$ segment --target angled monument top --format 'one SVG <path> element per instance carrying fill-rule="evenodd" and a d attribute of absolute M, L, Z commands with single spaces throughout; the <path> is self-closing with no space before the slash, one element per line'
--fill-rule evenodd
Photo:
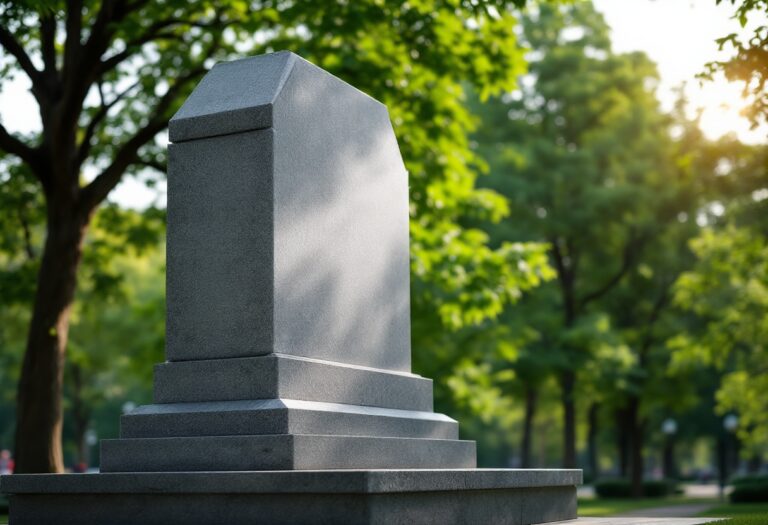
<path fill-rule="evenodd" d="M 200 138 L 272 127 L 274 105 L 289 102 L 280 95 L 284 89 L 290 89 L 286 84 L 302 83 L 302 89 L 311 94 L 311 83 L 325 87 L 329 85 L 344 91 L 344 96 L 362 97 L 386 111 L 385 107 L 360 91 L 289 51 L 282 51 L 218 64 L 205 76 L 169 123 L 169 135 L 171 143 Z M 294 68 L 299 71 L 292 75 Z"/>
<path fill-rule="evenodd" d="M 167 266 L 167 356 L 170 361 L 284 354 L 400 371 L 410 371 L 408 199 L 407 175 L 385 105 L 289 51 L 218 64 L 206 75 L 170 123 Z"/>

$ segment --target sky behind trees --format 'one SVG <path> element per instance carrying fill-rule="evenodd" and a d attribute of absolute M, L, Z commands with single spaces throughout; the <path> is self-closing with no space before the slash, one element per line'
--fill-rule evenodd
<path fill-rule="evenodd" d="M 701 128 L 710 139 L 734 131 L 742 142 L 761 143 L 766 141 L 766 129 L 750 130 L 749 122 L 738 114 L 743 105 L 739 86 L 729 83 L 722 78 L 702 84 L 694 77 L 704 69 L 704 65 L 715 58 L 727 57 L 728 53 L 718 53 L 716 39 L 733 32 L 746 33 L 760 21 L 753 18 L 742 31 L 737 21 L 731 18 L 734 8 L 727 1 L 715 6 L 715 2 L 689 0 L 594 0 L 595 7 L 603 13 L 612 31 L 612 43 L 616 52 L 643 51 L 657 64 L 661 78 L 658 95 L 665 110 L 672 109 L 676 96 L 676 89 L 683 83 L 687 83 L 686 92 L 693 108 L 702 107 Z M 27 78 L 21 76 L 0 92 L 0 120 L 10 130 L 23 133 L 39 129 L 40 122 L 35 103 L 30 93 Z M 109 200 L 125 207 L 141 209 L 153 204 L 165 205 L 165 181 L 161 181 L 155 188 L 149 188 L 139 180 L 128 176 L 110 196 Z"/>

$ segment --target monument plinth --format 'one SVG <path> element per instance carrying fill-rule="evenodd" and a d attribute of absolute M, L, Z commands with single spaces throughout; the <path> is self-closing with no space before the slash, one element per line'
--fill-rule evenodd
<path fill-rule="evenodd" d="M 120 439 L 102 441 L 100 475 L 18 475 L 2 478 L 2 491 L 10 494 L 12 523 L 466 523 L 537 523 L 574 518 L 580 470 L 476 470 L 475 443 L 459 440 L 457 422 L 433 411 L 431 381 L 411 373 L 407 176 L 385 106 L 292 53 L 280 52 L 217 65 L 207 74 L 170 123 L 167 254 L 167 361 L 155 368 L 154 403 L 122 416 Z"/>

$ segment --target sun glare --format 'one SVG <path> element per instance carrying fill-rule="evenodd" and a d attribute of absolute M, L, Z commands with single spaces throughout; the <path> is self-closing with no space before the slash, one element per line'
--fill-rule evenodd
<path fill-rule="evenodd" d="M 765 142 L 765 130 L 751 130 L 749 120 L 741 114 L 748 104 L 742 95 L 742 86 L 736 83 L 729 82 L 722 77 L 692 89 L 689 94 L 692 109 L 700 108 L 702 112 L 700 125 L 702 130 L 709 139 L 716 139 L 728 134 L 734 134 L 746 142 Z"/>

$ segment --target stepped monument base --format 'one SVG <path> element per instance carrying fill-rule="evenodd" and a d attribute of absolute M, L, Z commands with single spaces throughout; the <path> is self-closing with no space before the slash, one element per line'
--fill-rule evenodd
<path fill-rule="evenodd" d="M 354 470 L 227 472 L 112 473 L 73 475 L 15 475 L 2 478 L 2 491 L 10 494 L 11 507 L 10 522 L 14 525 L 50 523 L 67 524 L 230 524 L 443 524 L 495 524 L 528 525 L 576 518 L 576 485 L 582 482 L 580 470 L 456 469 L 452 470 Z"/>

